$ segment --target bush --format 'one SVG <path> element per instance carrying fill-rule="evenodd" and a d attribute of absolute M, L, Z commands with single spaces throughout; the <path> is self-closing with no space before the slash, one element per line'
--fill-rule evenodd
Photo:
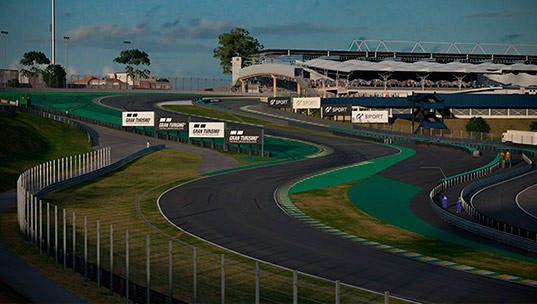
<path fill-rule="evenodd" d="M 532 121 L 530 124 L 530 130 L 535 131 L 537 131 L 537 121 Z"/>
<path fill-rule="evenodd" d="M 45 70 L 43 73 L 43 79 L 47 86 L 47 87 L 54 88 L 61 88 L 65 87 L 66 79 L 66 74 L 65 70 L 61 65 L 57 64 L 50 64 Z"/>
<path fill-rule="evenodd" d="M 484 132 L 486 133 L 490 131 L 490 127 L 486 120 L 481 117 L 472 117 L 468 122 L 466 125 L 466 131 L 471 132 Z"/>
<path fill-rule="evenodd" d="M 8 79 L 7 86 L 10 87 L 16 88 L 20 87 L 20 81 L 19 83 L 18 79 L 10 79 L 9 81 Z"/>

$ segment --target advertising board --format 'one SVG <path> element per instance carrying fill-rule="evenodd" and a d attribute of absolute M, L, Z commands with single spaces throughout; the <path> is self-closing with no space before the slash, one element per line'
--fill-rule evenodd
<path fill-rule="evenodd" d="M 291 106 L 291 99 L 288 97 L 275 97 L 273 98 L 268 98 L 268 103 L 269 107 L 276 108 L 290 108 Z"/>
<path fill-rule="evenodd" d="M 323 116 L 327 116 L 346 115 L 351 115 L 352 111 L 352 106 L 349 104 L 330 104 L 328 105 L 322 105 Z"/>
<path fill-rule="evenodd" d="M 155 125 L 155 112 L 151 111 L 133 112 L 124 111 L 122 114 L 122 126 L 135 127 L 135 126 L 152 127 Z"/>
<path fill-rule="evenodd" d="M 320 109 L 321 107 L 321 98 L 319 97 L 303 97 L 301 98 L 293 98 L 293 109 Z"/>
<path fill-rule="evenodd" d="M 225 144 L 262 144 L 263 138 L 263 129 L 241 129 L 229 128 L 225 130 Z"/>
<path fill-rule="evenodd" d="M 190 122 L 188 127 L 189 131 L 189 137 L 210 138 L 224 138 L 225 132 L 225 122 Z"/>
<path fill-rule="evenodd" d="M 389 116 L 388 111 L 353 111 L 352 114 L 352 123 L 388 123 L 389 121 Z"/>
<path fill-rule="evenodd" d="M 170 116 L 166 117 L 159 117 L 159 119 L 157 125 L 157 129 L 163 131 L 183 131 L 187 130 L 188 126 L 188 117 Z"/>

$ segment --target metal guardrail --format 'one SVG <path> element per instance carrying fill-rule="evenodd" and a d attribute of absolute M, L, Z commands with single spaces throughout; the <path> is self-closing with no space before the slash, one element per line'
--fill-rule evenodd
<path fill-rule="evenodd" d="M 486 166 L 479 169 L 470 171 L 465 174 L 455 176 L 444 180 L 432 189 L 429 194 L 430 204 L 434 212 L 442 219 L 458 227 L 479 235 L 533 252 L 537 252 L 537 233 L 493 219 L 483 214 L 467 203 L 468 196 L 478 189 L 513 177 L 527 172 L 533 168 L 533 162 L 527 156 L 523 154 L 524 159 L 528 165 L 505 173 L 483 179 L 473 183 L 464 188 L 461 192 L 462 208 L 473 220 L 469 220 L 454 214 L 440 207 L 435 201 L 436 195 L 448 188 L 463 182 L 486 175 L 494 168 L 499 166 L 499 156 L 494 161 Z"/>

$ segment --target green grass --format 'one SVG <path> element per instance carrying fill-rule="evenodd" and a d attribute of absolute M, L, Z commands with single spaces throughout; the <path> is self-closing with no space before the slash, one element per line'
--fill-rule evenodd
<path fill-rule="evenodd" d="M 0 111 L 0 151 L 0 192 L 15 188 L 18 176 L 25 170 L 46 161 L 72 155 L 83 153 L 90 151 L 87 146 L 88 137 L 84 132 L 68 125 L 45 118 L 30 114 L 20 112 Z"/>
<path fill-rule="evenodd" d="M 199 177 L 196 173 L 202 159 L 197 155 L 189 152 L 172 150 L 163 150 L 140 158 L 129 164 L 94 180 L 60 190 L 48 195 L 45 200 L 67 210 L 68 226 L 67 232 L 68 248 L 72 246 L 72 230 L 71 226 L 72 212 L 76 212 L 77 232 L 77 254 L 83 257 L 82 236 L 82 225 L 84 215 L 88 220 L 89 250 L 89 260 L 95 263 L 96 233 L 96 220 L 100 220 L 101 232 L 101 247 L 102 265 L 105 269 L 109 268 L 108 230 L 111 223 L 114 228 L 114 273 L 124 276 L 125 268 L 125 230 L 129 229 L 130 239 L 130 279 L 145 286 L 145 247 L 146 235 L 150 235 L 151 245 L 151 253 L 152 287 L 167 294 L 167 281 L 168 241 L 173 239 L 174 283 L 174 296 L 188 302 L 192 302 L 192 248 L 175 240 L 179 240 L 198 247 L 198 287 L 200 303 L 213 303 L 219 300 L 220 253 L 227 255 L 226 278 L 226 294 L 229 302 L 253 303 L 255 275 L 253 261 L 227 252 L 183 233 L 170 225 L 161 215 L 156 205 L 156 199 L 165 190 L 171 187 Z M 292 302 L 292 291 L 291 272 L 261 263 L 261 299 L 272 299 L 282 302 Z M 328 303 L 333 302 L 333 283 L 300 275 L 299 294 L 301 301 L 307 302 L 309 298 Z M 344 286 L 342 303 L 353 303 L 373 300 L 381 302 L 383 297 Z M 144 218 L 158 231 L 147 225 L 137 213 L 136 201 L 145 191 L 149 191 L 140 200 L 140 211 Z M 158 186 L 174 180 L 174 182 L 165 186 Z"/>
<path fill-rule="evenodd" d="M 357 236 L 388 245 L 434 257 L 501 273 L 518 276 L 530 279 L 537 279 L 537 264 L 520 260 L 439 240 L 403 229 L 380 220 L 366 213 L 352 204 L 347 195 L 350 189 L 356 182 L 303 192 L 290 195 L 291 201 L 306 214 L 327 225 Z"/>

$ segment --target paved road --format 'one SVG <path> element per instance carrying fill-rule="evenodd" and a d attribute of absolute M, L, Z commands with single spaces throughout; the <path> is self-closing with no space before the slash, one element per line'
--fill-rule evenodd
<path fill-rule="evenodd" d="M 532 231 L 537 231 L 537 195 L 535 195 L 535 187 L 529 189 L 520 196 L 517 204 L 516 198 L 519 193 L 528 188 L 536 185 L 537 177 L 537 169 L 534 169 L 527 173 L 509 180 L 501 182 L 485 188 L 473 195 L 471 201 L 477 210 L 491 218 L 501 220 L 509 224 Z"/>
<path fill-rule="evenodd" d="M 516 284 L 492 279 L 419 262 L 351 242 L 311 228 L 284 214 L 274 202 L 273 195 L 277 187 L 303 175 L 332 167 L 388 155 L 397 152 L 388 147 L 364 142 L 267 129 L 266 134 L 303 139 L 333 147 L 336 152 L 325 157 L 281 165 L 230 173 L 192 182 L 179 187 L 163 196 L 160 202 L 165 214 L 177 225 L 194 234 L 235 251 L 287 267 L 333 279 L 377 290 L 388 290 L 397 295 L 433 302 L 480 302 L 485 303 L 532 302 L 537 296 L 537 289 Z M 448 174 L 454 174 L 467 170 L 468 166 L 479 167 L 473 158 L 461 160 L 461 152 L 434 149 L 435 161 L 456 165 L 447 168 Z M 423 174 L 427 184 L 422 184 L 419 179 L 415 181 L 418 186 L 429 187 L 429 177 L 437 179 L 438 173 L 431 171 L 421 171 L 415 166 L 420 162 L 413 164 L 403 164 L 396 172 L 406 178 Z M 148 110 L 154 102 L 151 96 L 144 96 L 141 107 L 137 107 L 135 102 L 126 104 L 129 110 Z M 427 149 L 419 147 L 418 155 Z"/>

